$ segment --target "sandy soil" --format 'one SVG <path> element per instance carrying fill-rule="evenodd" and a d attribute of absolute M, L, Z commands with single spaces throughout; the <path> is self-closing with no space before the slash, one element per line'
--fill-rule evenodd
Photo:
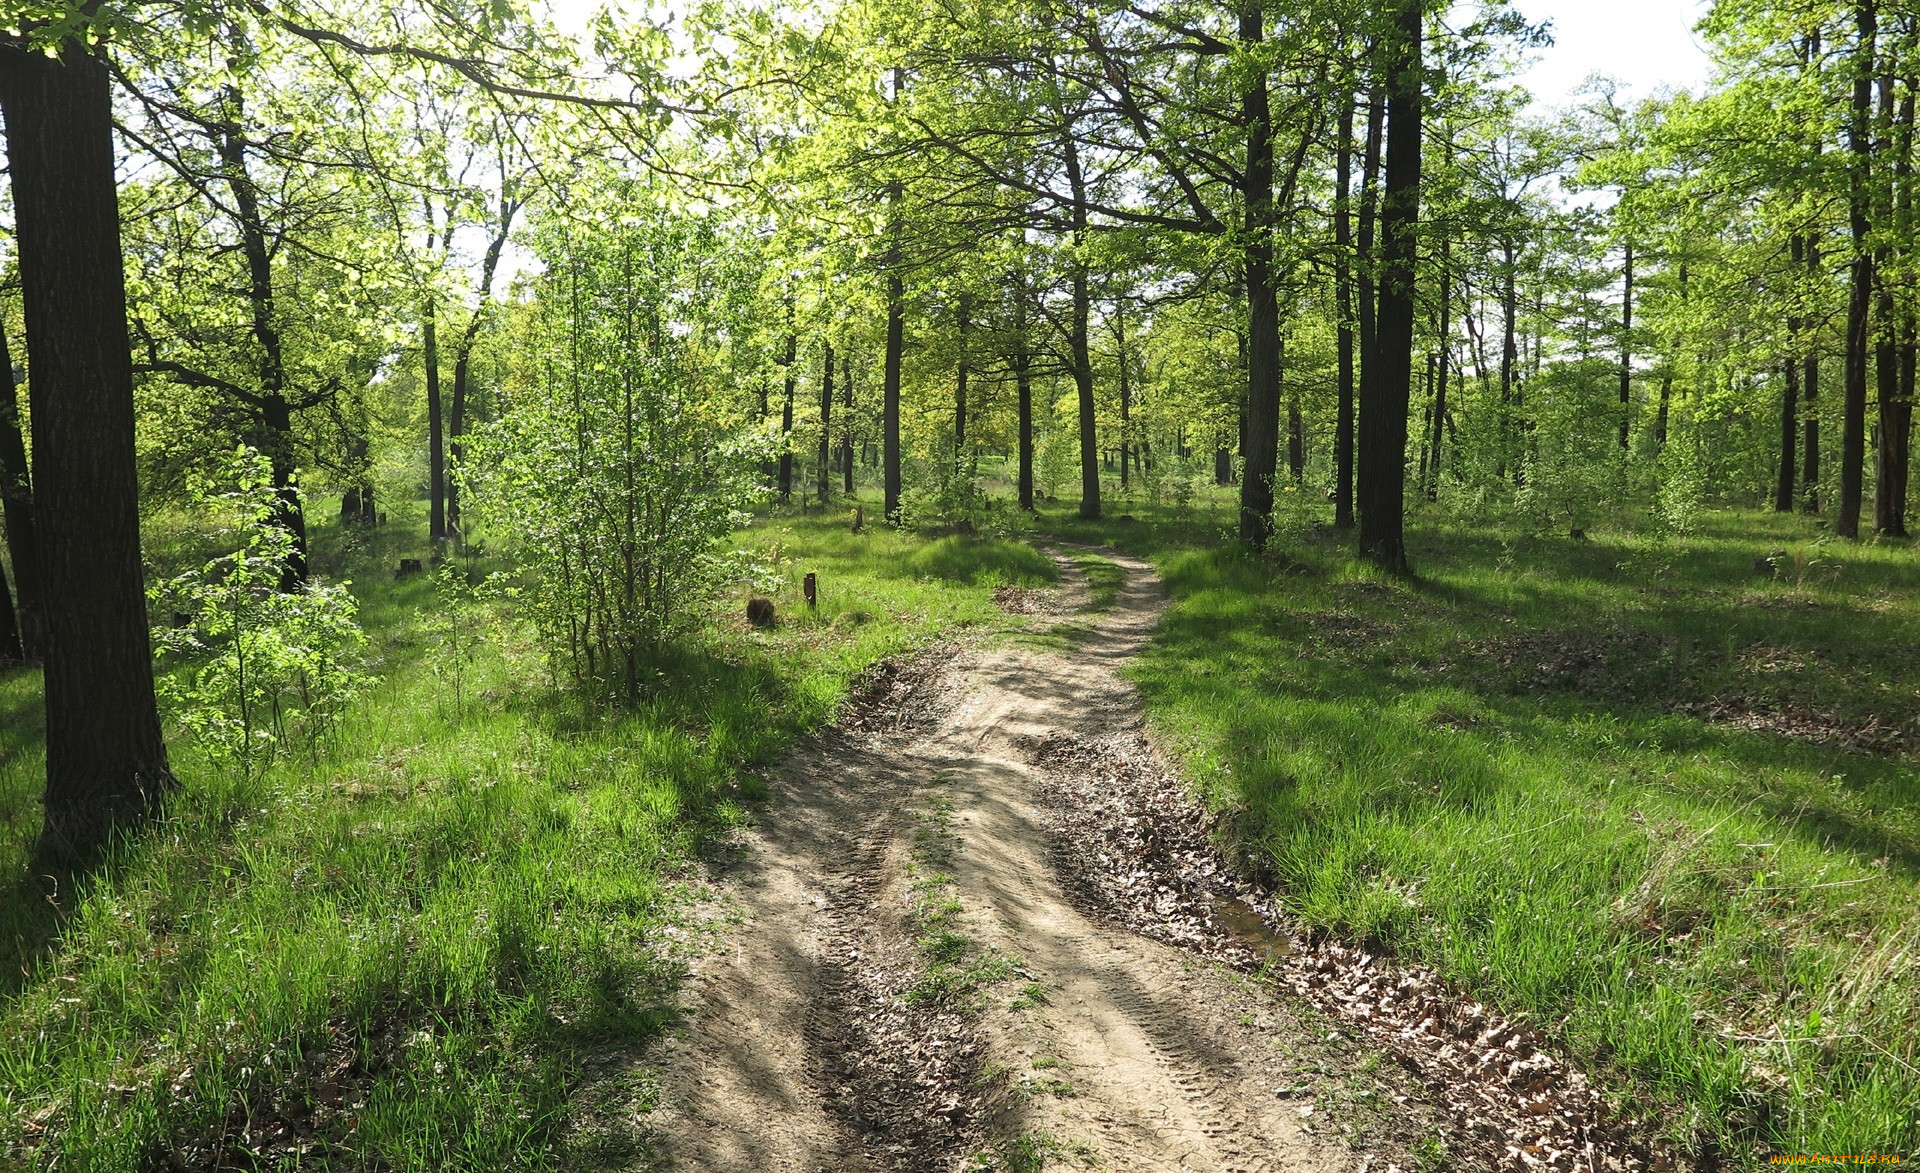
<path fill-rule="evenodd" d="M 1141 742 L 1139 701 L 1119 672 L 1150 635 L 1164 605 L 1161 585 L 1147 564 L 1102 550 L 1127 573 L 1115 606 L 1093 614 L 1077 573 L 1052 600 L 1017 599 L 1030 631 L 968 647 L 940 647 L 874 677 L 839 728 L 802 750 L 774 776 L 754 828 L 715 864 L 709 920 L 721 945 L 695 961 L 680 1026 L 644 1063 L 658 1072 L 657 1105 L 640 1120 L 655 1167 L 717 1171 L 931 1171 L 1097 1167 L 1110 1170 L 1389 1171 L 1417 1167 L 1416 1146 L 1459 1133 L 1446 1096 L 1422 1065 L 1376 1048 L 1270 978 L 1261 980 L 1189 943 L 1175 920 L 1167 932 L 1135 932 L 1090 892 L 1061 804 L 1078 792 L 1047 784 L 1066 765 L 1061 747 Z M 921 935 L 929 885 L 936 880 L 976 958 L 1000 961 L 993 980 L 966 997 L 928 1000 L 914 996 L 930 965 Z"/>

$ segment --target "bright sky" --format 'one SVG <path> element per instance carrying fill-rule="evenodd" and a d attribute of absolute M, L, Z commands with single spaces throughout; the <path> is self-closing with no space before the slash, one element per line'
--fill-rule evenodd
<path fill-rule="evenodd" d="M 1514 0 L 1514 4 L 1531 22 L 1550 21 L 1554 43 L 1531 68 L 1515 79 L 1533 92 L 1538 102 L 1549 107 L 1569 105 L 1575 90 L 1594 72 L 1605 74 L 1624 84 L 1629 98 L 1647 98 L 1663 87 L 1699 89 L 1710 78 L 1711 61 L 1692 29 L 1708 6 L 1701 0 Z"/>

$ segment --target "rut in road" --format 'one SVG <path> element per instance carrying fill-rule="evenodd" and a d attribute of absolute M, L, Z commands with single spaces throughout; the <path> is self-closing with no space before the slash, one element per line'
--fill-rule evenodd
<path fill-rule="evenodd" d="M 1138 699 L 1119 671 L 1148 638 L 1163 608 L 1163 588 L 1147 564 L 1103 550 L 1127 575 L 1114 607 L 1057 628 L 1055 636 L 938 651 L 877 682 L 850 724 L 812 744 L 781 770 L 721 892 L 739 921 L 690 982 L 682 1030 L 650 1060 L 662 1069 L 658 1107 L 647 1122 L 669 1168 L 713 1171 L 942 1170 L 1001 1167 L 991 1155 L 1025 1151 L 1117 1170 L 1353 1170 L 1367 1163 L 1309 1109 L 1274 1093 L 1313 1046 L 1299 1020 L 1244 978 L 1085 913 L 1056 873 L 1038 779 L 1049 743 L 1117 735 L 1140 725 Z M 912 918 L 931 809 L 954 847 L 943 863 L 968 936 L 1017 969 L 975 1014 L 908 996 L 923 968 Z"/>

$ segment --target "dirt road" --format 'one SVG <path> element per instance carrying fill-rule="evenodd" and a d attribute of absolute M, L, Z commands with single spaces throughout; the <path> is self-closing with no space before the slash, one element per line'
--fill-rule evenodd
<path fill-rule="evenodd" d="M 1147 564 L 1104 551 L 1126 574 L 1116 602 L 1093 613 L 1084 579 L 1072 571 L 1020 634 L 935 650 L 875 678 L 843 724 L 779 770 L 754 828 L 715 875 L 721 947 L 696 962 L 679 1031 L 647 1061 L 661 1072 L 657 1107 L 645 1119 L 660 1166 L 714 1172 L 1096 1168 L 1115 1170 L 1412 1170 L 1458 1140 L 1462 1118 L 1432 1073 L 1398 1062 L 1303 999 L 1217 961 L 1262 948 L 1258 933 L 1235 942 L 1199 897 L 1158 881 L 1166 853 L 1183 853 L 1181 867 L 1217 868 L 1203 830 L 1171 826 L 1191 819 L 1178 798 L 1117 794 L 1117 778 L 1146 753 L 1137 698 L 1119 671 L 1149 637 L 1164 605 L 1161 585 Z"/>

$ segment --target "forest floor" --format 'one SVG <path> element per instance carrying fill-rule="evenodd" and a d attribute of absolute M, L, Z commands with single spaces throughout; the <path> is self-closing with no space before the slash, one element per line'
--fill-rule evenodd
<path fill-rule="evenodd" d="M 1264 891 L 1217 852 L 1212 815 L 1192 800 L 1145 735 L 1139 698 L 1121 673 L 1150 637 L 1166 604 L 1161 582 L 1147 562 L 1109 551 L 1061 550 L 1062 589 L 1001 591 L 1002 606 L 1029 616 L 1027 630 L 966 645 L 942 644 L 870 678 L 843 722 L 770 774 L 768 799 L 747 830 L 707 857 L 706 948 L 693 951 L 680 1026 L 644 1063 L 659 1067 L 659 1084 L 624 1104 L 614 1095 L 582 1126 L 650 1131 L 650 1158 L 680 1169 L 728 1171 L 1037 1169 L 1342 1170 L 1497 1167 L 1641 1168 L 1640 1153 L 1601 1125 L 1604 1113 L 1580 1076 L 1533 1046 L 1532 1034 L 1452 995 L 1426 970 L 1396 970 L 1361 950 L 1293 934 Z M 608 1086 L 622 1087 L 634 1068 L 613 1063 Z"/>

